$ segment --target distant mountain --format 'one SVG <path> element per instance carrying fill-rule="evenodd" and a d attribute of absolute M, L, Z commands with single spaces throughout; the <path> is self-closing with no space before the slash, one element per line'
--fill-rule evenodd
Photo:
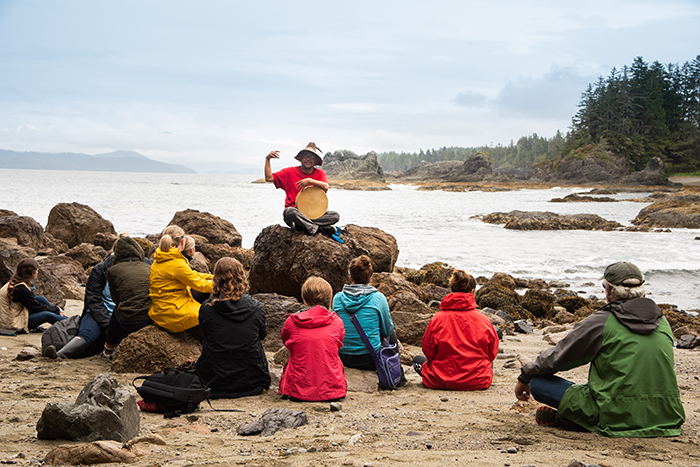
<path fill-rule="evenodd" d="M 22 152 L 0 149 L 0 168 L 48 170 L 99 171 L 122 172 L 189 173 L 197 173 L 196 171 L 182 165 L 165 163 L 153 160 L 133 151 L 119 151 L 103 154 L 91 155 L 76 153 L 56 153 Z"/>

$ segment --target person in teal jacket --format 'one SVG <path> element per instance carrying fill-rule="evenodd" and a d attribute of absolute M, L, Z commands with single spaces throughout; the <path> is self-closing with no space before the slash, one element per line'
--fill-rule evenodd
<path fill-rule="evenodd" d="M 346 284 L 341 292 L 335 295 L 332 305 L 333 310 L 342 318 L 345 329 L 345 335 L 342 347 L 338 353 L 345 367 L 363 370 L 376 370 L 375 364 L 373 359 L 358 333 L 350 318 L 350 312 L 355 313 L 362 328 L 375 351 L 379 351 L 381 347 L 381 338 L 387 338 L 390 343 L 394 344 L 398 342 L 391 317 L 389 307 L 385 296 L 374 287 L 367 285 L 371 278 L 373 271 L 370 258 L 366 255 L 362 255 L 352 260 L 349 268 L 352 284 Z"/>
<path fill-rule="evenodd" d="M 659 307 L 645 296 L 642 273 L 634 264 L 622 262 L 609 265 L 605 272 L 603 285 L 608 304 L 577 324 L 570 333 L 555 346 L 523 366 L 515 388 L 516 398 L 527 402 L 531 394 L 535 400 L 549 405 L 536 410 L 537 423 L 551 426 L 577 425 L 607 437 L 651 437 L 680 435 L 685 416 L 674 370 L 673 337 L 670 326 Z M 590 363 L 588 383 L 578 385 L 559 377 L 555 373 Z"/>

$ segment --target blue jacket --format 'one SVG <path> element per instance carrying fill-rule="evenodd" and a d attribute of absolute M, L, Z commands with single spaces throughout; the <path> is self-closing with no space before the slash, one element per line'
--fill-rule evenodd
<path fill-rule="evenodd" d="M 345 329 L 345 335 L 343 346 L 339 352 L 348 355 L 363 355 L 369 353 L 350 318 L 349 311 L 356 313 L 359 322 L 374 349 L 378 351 L 381 347 L 381 337 L 388 337 L 394 329 L 386 297 L 374 287 L 362 284 L 349 284 L 344 286 L 342 291 L 334 296 L 332 309 L 342 318 Z"/>

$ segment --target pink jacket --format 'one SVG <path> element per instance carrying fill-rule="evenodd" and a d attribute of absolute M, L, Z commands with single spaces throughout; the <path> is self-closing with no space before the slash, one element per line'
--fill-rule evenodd
<path fill-rule="evenodd" d="M 279 383 L 279 393 L 305 401 L 325 401 L 346 397 L 347 387 L 343 365 L 338 355 L 338 351 L 342 346 L 345 333 L 343 322 L 338 315 L 320 306 L 315 306 L 309 309 L 289 316 L 286 321 L 281 332 L 282 340 L 291 353 Z"/>

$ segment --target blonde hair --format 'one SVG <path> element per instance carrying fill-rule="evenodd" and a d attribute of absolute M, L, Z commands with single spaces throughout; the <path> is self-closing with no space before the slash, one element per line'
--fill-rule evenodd
<path fill-rule="evenodd" d="M 187 251 L 191 249 L 195 248 L 196 244 L 194 239 L 191 236 L 187 235 L 183 237 L 185 241 L 184 244 L 183 251 Z"/>
<path fill-rule="evenodd" d="M 240 262 L 234 258 L 228 257 L 223 257 L 217 261 L 214 268 L 213 291 L 214 301 L 223 300 L 231 300 L 236 301 L 243 295 L 249 286 L 244 269 Z"/>
<path fill-rule="evenodd" d="M 475 290 L 476 286 L 476 280 L 469 274 L 462 270 L 455 270 L 450 278 L 449 283 L 450 288 L 452 292 L 458 292 L 471 293 Z"/>
<path fill-rule="evenodd" d="M 184 230 L 180 227 L 176 225 L 170 225 L 163 230 L 161 238 L 159 244 L 159 249 L 165 252 L 170 250 L 171 248 L 176 247 L 185 236 Z"/>
<path fill-rule="evenodd" d="M 331 304 L 333 293 L 331 286 L 326 280 L 317 276 L 310 276 L 304 283 L 302 287 L 301 294 L 303 302 L 307 305 L 310 306 L 320 305 L 329 310 L 331 309 Z"/>

